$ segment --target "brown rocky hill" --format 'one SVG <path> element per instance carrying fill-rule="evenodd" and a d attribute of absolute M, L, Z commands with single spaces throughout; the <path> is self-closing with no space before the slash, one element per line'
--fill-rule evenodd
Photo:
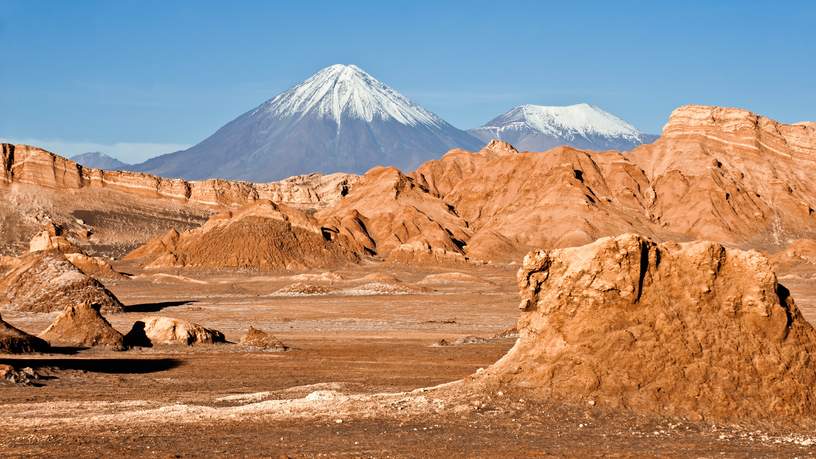
<path fill-rule="evenodd" d="M 124 309 L 120 301 L 97 280 L 85 274 L 71 263 L 63 254 L 53 250 L 30 253 L 16 260 L 12 268 L 0 277 L 0 308 L 32 312 L 44 312 L 61 311 L 68 307 L 81 303 L 98 304 L 103 312 L 120 312 Z"/>
<path fill-rule="evenodd" d="M 658 243 L 640 236 L 628 234 L 612 238 L 604 238 L 586 246 L 530 252 L 518 274 L 522 314 L 518 324 L 520 338 L 508 354 L 475 379 L 486 378 L 548 398 L 580 404 L 694 418 L 760 420 L 779 422 L 813 421 L 816 403 L 811 390 L 816 382 L 816 330 L 803 318 L 786 288 L 778 284 L 767 258 L 755 251 L 730 250 L 715 242 Z"/>
<path fill-rule="evenodd" d="M 259 201 L 234 211 L 228 211 L 214 216 L 202 227 L 181 234 L 171 231 L 128 254 L 125 259 L 138 261 L 147 268 L 182 267 L 211 268 L 252 268 L 265 270 L 288 269 L 300 269 L 331 266 L 358 260 L 361 249 L 351 238 L 337 233 L 334 229 L 322 226 L 314 218 L 299 210 L 288 206 L 275 204 L 270 201 Z"/>
<path fill-rule="evenodd" d="M 33 235 L 49 224 L 54 224 L 65 229 L 66 235 L 82 245 L 114 255 L 119 255 L 171 228 L 186 230 L 200 225 L 214 212 L 264 199 L 304 208 L 320 208 L 331 204 L 345 194 L 356 179 L 353 175 L 343 174 L 295 176 L 278 182 L 261 184 L 220 180 L 189 181 L 162 178 L 140 173 L 85 168 L 74 162 L 38 148 L 25 145 L 0 144 L 0 254 L 21 254 Z"/>
<path fill-rule="evenodd" d="M 56 345 L 86 347 L 107 347 L 116 350 L 124 350 L 124 336 L 115 329 L 111 325 L 100 313 L 100 305 L 94 304 L 81 303 L 74 305 L 69 305 L 49 326 L 46 330 L 41 333 L 40 337 L 48 341 L 52 346 Z"/>
<path fill-rule="evenodd" d="M 98 247 L 132 248 L 171 229 L 181 232 L 200 226 L 211 213 L 266 199 L 315 214 L 315 225 L 333 229 L 352 240 L 357 255 L 411 262 L 461 262 L 465 260 L 512 261 L 534 247 L 555 248 L 584 244 L 601 237 L 635 232 L 662 240 L 708 239 L 771 251 L 782 250 L 791 240 L 816 238 L 816 187 L 809 179 L 816 153 L 816 127 L 809 124 L 785 125 L 744 110 L 692 105 L 675 109 L 657 142 L 626 152 L 591 152 L 561 146 L 543 153 L 518 152 L 511 146 L 496 140 L 477 153 L 454 149 L 438 160 L 427 162 L 411 173 L 378 166 L 362 176 L 307 176 L 264 185 L 212 180 L 193 182 L 161 179 L 143 174 L 86 170 L 69 161 L 30 147 L 4 146 L 5 177 L 0 183 L 12 184 L 8 199 L 0 202 L 0 213 L 49 218 L 56 212 L 76 234 L 87 231 L 86 244 Z M 18 230 L 0 234 L 34 233 L 22 219 L 0 219 L 0 224 Z M 76 197 L 101 190 L 113 194 L 92 200 Z M 61 192 L 40 195 L 47 189 Z"/>
<path fill-rule="evenodd" d="M 362 242 L 370 237 L 370 247 L 381 255 L 397 259 L 448 258 L 452 256 L 480 260 L 515 260 L 532 247 L 566 247 L 588 243 L 600 237 L 635 232 L 664 240 L 711 239 L 746 247 L 777 251 L 791 240 L 816 237 L 816 190 L 807 177 L 816 157 L 816 129 L 807 125 L 785 125 L 744 110 L 702 106 L 684 106 L 673 112 L 660 139 L 629 152 L 591 152 L 561 146 L 544 153 L 519 152 L 506 142 L 494 141 L 477 153 L 454 149 L 439 160 L 427 162 L 408 176 L 391 169 L 374 169 L 361 178 L 345 199 L 320 211 L 317 216 L 329 219 Z"/>

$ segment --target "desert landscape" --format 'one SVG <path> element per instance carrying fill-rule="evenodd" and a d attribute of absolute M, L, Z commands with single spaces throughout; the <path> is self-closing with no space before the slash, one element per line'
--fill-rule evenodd
<path fill-rule="evenodd" d="M 455 1 L 373 2 L 0 0 L 0 198 L 0 458 L 816 458 L 816 65 L 816 3 L 795 0 L 773 5 L 743 2 Z"/>
<path fill-rule="evenodd" d="M 816 153 L 816 126 L 786 125 L 742 109 L 689 105 L 674 110 L 658 140 L 624 153 L 559 147 L 543 152 L 522 152 L 496 139 L 477 151 L 454 150 L 411 171 L 379 166 L 363 174 L 312 174 L 269 183 L 161 178 L 147 173 L 93 169 L 31 145 L 2 144 L 1 268 L 0 447 L 7 456 L 74 455 L 281 456 L 708 456 L 714 451 L 730 456 L 802 456 L 814 453 L 816 318 L 816 189 L 809 178 Z"/>

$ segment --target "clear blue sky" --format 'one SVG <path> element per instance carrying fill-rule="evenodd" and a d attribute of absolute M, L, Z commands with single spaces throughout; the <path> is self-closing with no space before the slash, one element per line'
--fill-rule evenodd
<path fill-rule="evenodd" d="M 113 153 L 131 160 L 200 141 L 223 124 L 325 66 L 336 63 L 355 63 L 382 81 L 461 128 L 474 127 L 519 103 L 564 104 L 590 102 L 622 117 L 645 132 L 658 133 L 672 108 L 689 102 L 744 107 L 786 122 L 816 119 L 816 2 L 687 1 L 683 2 L 616 1 L 574 2 L 300 1 L 75 1 L 0 0 L 0 138 L 31 139 L 73 150 L 118 144 Z"/>

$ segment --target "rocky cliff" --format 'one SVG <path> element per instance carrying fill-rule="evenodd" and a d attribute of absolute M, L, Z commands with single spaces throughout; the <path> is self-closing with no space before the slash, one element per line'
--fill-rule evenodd
<path fill-rule="evenodd" d="M 518 275 L 522 314 L 518 324 L 520 339 L 509 353 L 485 372 L 487 377 L 547 398 L 607 408 L 625 408 L 640 412 L 695 418 L 761 420 L 785 423 L 812 419 L 816 403 L 811 391 L 816 378 L 813 357 L 816 350 L 816 331 L 801 315 L 787 289 L 778 284 L 767 258 L 756 252 L 728 249 L 714 242 L 658 243 L 640 236 L 628 234 L 613 238 L 604 238 L 585 246 L 564 249 L 535 251 L 526 256 Z"/>

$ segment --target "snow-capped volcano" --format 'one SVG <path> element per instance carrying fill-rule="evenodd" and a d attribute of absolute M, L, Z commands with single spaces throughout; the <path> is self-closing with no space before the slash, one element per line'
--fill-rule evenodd
<path fill-rule="evenodd" d="M 319 117 L 331 118 L 340 126 L 346 116 L 371 122 L 376 119 L 385 120 L 392 119 L 402 124 L 413 126 L 419 124 L 434 126 L 442 126 L 446 123 L 434 114 L 413 103 L 401 94 L 388 87 L 355 65 L 341 65 L 337 64 L 323 69 L 302 83 L 279 95 L 257 108 L 278 117 L 303 116 L 313 114 Z"/>
<path fill-rule="evenodd" d="M 212 177 L 258 181 L 276 180 L 294 175 L 316 172 L 347 172 L 362 173 L 375 165 L 391 165 L 406 170 L 412 170 L 424 161 L 437 158 L 453 147 L 477 149 L 483 144 L 472 136 L 452 126 L 436 115 L 424 109 L 354 65 L 332 65 L 230 122 L 208 138 L 187 150 L 160 156 L 133 167 L 138 170 L 166 176 L 200 179 Z"/>
<path fill-rule="evenodd" d="M 507 141 L 521 150 L 542 151 L 560 145 L 568 145 L 578 148 L 601 150 L 628 150 L 643 143 L 648 137 L 640 133 L 635 127 L 621 119 L 595 106 L 583 103 L 569 106 L 556 106 L 522 105 L 514 108 L 490 121 L 483 126 L 469 131 L 473 135 L 485 141 L 496 139 Z"/>

